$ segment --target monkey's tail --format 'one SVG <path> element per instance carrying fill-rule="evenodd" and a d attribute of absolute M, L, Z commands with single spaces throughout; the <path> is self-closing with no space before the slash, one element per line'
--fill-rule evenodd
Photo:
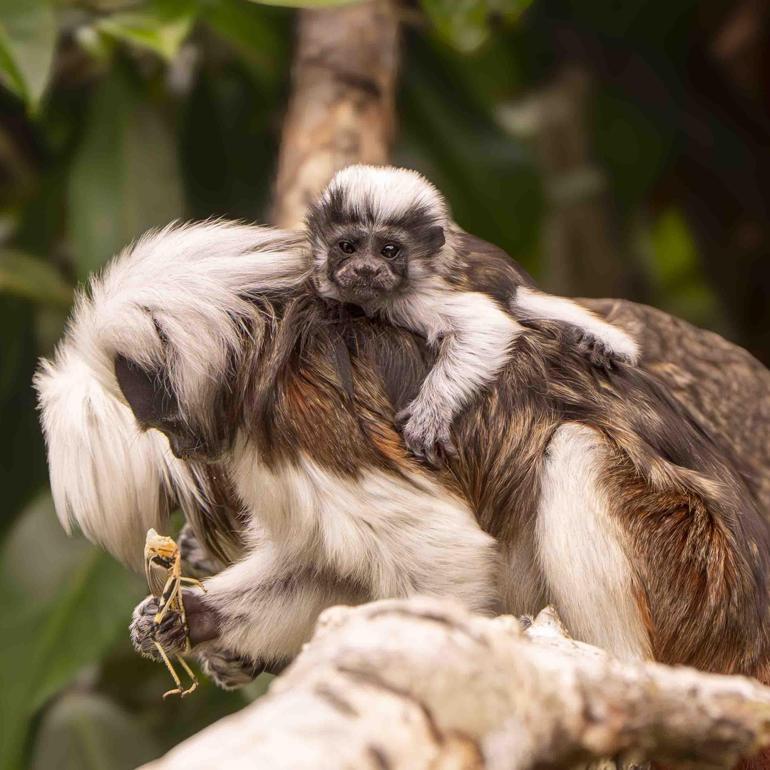
<path fill-rule="evenodd" d="M 145 533 L 150 526 L 163 531 L 175 485 L 175 477 L 185 469 L 175 467 L 164 437 L 155 431 L 140 432 L 131 411 L 106 388 L 97 373 L 68 339 L 58 349 L 53 361 L 43 360 L 34 378 L 47 448 L 51 486 L 56 510 L 63 527 L 69 532 L 74 521 L 89 539 L 101 545 L 122 561 L 136 568 L 141 566 Z"/>

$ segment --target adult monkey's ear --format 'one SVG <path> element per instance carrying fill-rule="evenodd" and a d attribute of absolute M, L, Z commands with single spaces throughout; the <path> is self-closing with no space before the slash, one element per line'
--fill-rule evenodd
<path fill-rule="evenodd" d="M 444 229 L 443 227 L 436 225 L 429 228 L 427 232 L 427 239 L 429 251 L 433 252 L 437 251 L 444 246 L 446 239 Z"/>

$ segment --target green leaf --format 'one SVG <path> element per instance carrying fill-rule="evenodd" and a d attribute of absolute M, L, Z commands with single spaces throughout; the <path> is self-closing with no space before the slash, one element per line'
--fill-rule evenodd
<path fill-rule="evenodd" d="M 469 53 L 475 51 L 487 41 L 493 24 L 517 19 L 526 8 L 531 4 L 532 0 L 421 0 L 423 8 L 433 23 L 439 35 L 447 42 L 462 52 Z"/>
<path fill-rule="evenodd" d="M 32 111 L 36 108 L 47 85 L 55 48 L 57 34 L 56 21 L 52 7 L 47 0 L 3 0 L 0 10 L 0 75 L 5 84 L 25 100 Z"/>
<path fill-rule="evenodd" d="M 124 12 L 118 12 L 103 18 L 95 26 L 97 30 L 115 39 L 151 50 L 167 61 L 172 60 L 189 34 L 196 18 L 197 4 L 192 0 L 151 0 L 145 4 Z"/>
<path fill-rule="evenodd" d="M 126 630 L 132 608 L 143 593 L 143 583 L 106 555 L 78 539 L 66 540 L 56 521 L 50 500 L 45 498 L 27 511 L 5 542 L 0 563 L 0 593 L 3 597 L 3 612 L 0 618 L 0 721 L 3 727 L 3 740 L 0 749 L 0 769 L 9 770 L 22 766 L 21 755 L 32 718 L 47 699 L 72 680 L 84 666 L 97 661 Z"/>
<path fill-rule="evenodd" d="M 277 24 L 275 16 L 279 12 L 240 0 L 216 0 L 202 4 L 200 19 L 235 49 L 240 59 L 244 62 L 260 84 L 274 80 L 287 69 L 287 50 L 290 37 L 282 24 Z"/>
<path fill-rule="evenodd" d="M 57 701 L 45 714 L 35 742 L 30 770 L 130 770 L 158 756 L 161 752 L 149 730 L 133 716 L 106 697 L 88 693 L 69 693 Z"/>
<path fill-rule="evenodd" d="M 94 97 L 82 142 L 72 168 L 69 189 L 70 230 L 78 277 L 84 278 L 120 249 L 150 227 L 163 225 L 183 214 L 183 208 L 176 149 L 170 127 L 161 112 L 124 70 L 118 66 L 100 86 Z"/>
<path fill-rule="evenodd" d="M 0 249 L 0 294 L 5 293 L 23 297 L 43 304 L 66 308 L 71 304 L 73 291 L 71 286 L 65 281 L 53 265 L 37 257 L 12 249 Z"/>

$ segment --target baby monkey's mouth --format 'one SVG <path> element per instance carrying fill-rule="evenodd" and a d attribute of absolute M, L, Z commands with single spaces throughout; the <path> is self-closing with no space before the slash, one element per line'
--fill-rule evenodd
<path fill-rule="evenodd" d="M 334 271 L 332 278 L 344 300 L 353 303 L 370 302 L 384 297 L 396 289 L 401 280 L 399 276 L 394 274 L 386 265 L 371 266 L 366 264 L 363 265 L 351 262 L 343 265 Z"/>

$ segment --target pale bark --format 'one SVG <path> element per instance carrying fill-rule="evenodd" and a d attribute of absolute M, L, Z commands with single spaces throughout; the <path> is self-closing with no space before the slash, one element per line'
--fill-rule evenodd
<path fill-rule="evenodd" d="M 290 104 L 284 124 L 275 194 L 274 223 L 282 227 L 297 227 L 302 221 L 307 205 L 322 189 L 336 170 L 353 163 L 386 164 L 393 132 L 395 87 L 398 47 L 398 23 L 395 7 L 387 0 L 373 1 L 330 9 L 304 10 L 300 15 Z"/>
<path fill-rule="evenodd" d="M 622 755 L 627 762 L 655 758 L 678 767 L 726 768 L 770 741 L 770 689 L 746 678 L 720 676 L 648 662 L 620 662 L 597 648 L 569 639 L 552 610 L 544 610 L 526 632 L 513 617 L 486 618 L 474 616 L 454 604 L 430 599 L 389 600 L 353 608 L 334 608 L 323 614 L 314 636 L 291 667 L 274 682 L 269 694 L 239 713 L 226 718 L 176 747 L 165 757 L 144 767 L 148 770 L 201 770 L 213 767 L 291 769 L 459 769 L 521 770 L 542 767 L 568 768 L 596 757 Z"/>

